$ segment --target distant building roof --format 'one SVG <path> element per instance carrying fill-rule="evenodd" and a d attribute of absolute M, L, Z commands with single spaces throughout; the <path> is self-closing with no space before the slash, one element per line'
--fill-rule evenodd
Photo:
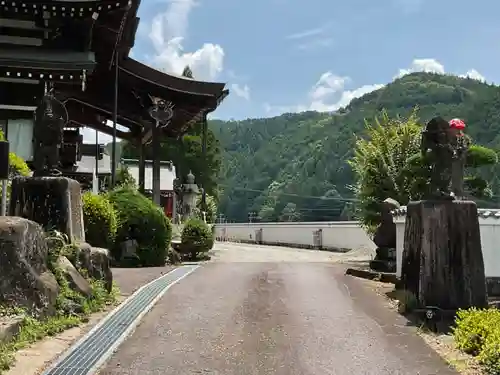
<path fill-rule="evenodd" d="M 76 163 L 77 166 L 76 172 L 83 173 L 87 173 L 92 174 L 94 170 L 96 165 L 95 160 L 95 156 L 82 155 L 82 160 Z M 111 174 L 111 158 L 108 154 L 103 154 L 103 158 L 98 161 L 98 174 Z"/>
<path fill-rule="evenodd" d="M 160 191 L 173 191 L 174 183 L 176 176 L 175 166 L 169 161 L 162 161 L 160 169 Z M 122 159 L 121 163 L 127 167 L 131 176 L 132 176 L 138 185 L 139 182 L 139 164 L 137 160 L 133 159 Z M 146 161 L 145 176 L 145 183 L 144 190 L 152 190 L 152 161 L 148 160 Z"/>

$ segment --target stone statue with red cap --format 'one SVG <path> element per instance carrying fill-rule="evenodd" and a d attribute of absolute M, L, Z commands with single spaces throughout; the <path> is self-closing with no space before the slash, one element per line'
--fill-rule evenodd
<path fill-rule="evenodd" d="M 450 131 L 450 127 L 447 121 L 440 117 L 435 117 L 427 123 L 422 133 L 421 146 L 421 150 L 424 162 L 429 169 L 430 179 L 427 193 L 425 199 L 449 200 L 453 200 L 454 197 L 450 190 L 451 182 L 451 177 L 452 161 L 454 157 L 454 150 L 452 144 L 452 135 Z"/>
<path fill-rule="evenodd" d="M 460 118 L 447 121 L 439 116 L 428 122 L 422 134 L 421 150 L 424 161 L 429 171 L 429 191 L 423 200 L 409 202 L 407 206 L 403 250 L 401 261 L 401 288 L 415 296 L 417 307 L 432 311 L 446 311 L 450 317 L 454 317 L 457 310 L 473 307 L 483 308 L 488 305 L 487 300 L 486 285 L 477 206 L 475 202 L 463 199 L 463 180 L 465 161 L 468 152 L 470 139 L 464 134 L 465 124 Z"/>
<path fill-rule="evenodd" d="M 449 122 L 440 117 L 436 117 L 428 122 L 422 134 L 421 151 L 430 173 L 429 193 L 427 198 L 432 199 L 438 199 L 453 200 L 463 196 L 463 181 L 464 175 L 465 159 L 469 145 L 469 141 L 463 132 L 465 128 L 465 123 L 459 119 L 454 119 Z"/>

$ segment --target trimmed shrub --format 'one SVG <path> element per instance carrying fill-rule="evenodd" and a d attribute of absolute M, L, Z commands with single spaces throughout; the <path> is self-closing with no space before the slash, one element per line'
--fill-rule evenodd
<path fill-rule="evenodd" d="M 181 243 L 182 251 L 187 254 L 193 259 L 196 259 L 200 254 L 208 252 L 213 247 L 214 241 L 214 237 L 211 229 L 204 221 L 197 218 L 190 218 L 184 225 L 181 236 Z"/>
<path fill-rule="evenodd" d="M 500 374 L 500 310 L 494 308 L 486 309 L 478 309 L 473 308 L 466 310 L 460 310 L 457 314 L 455 325 L 453 332 L 455 342 L 458 348 L 467 353 L 476 356 L 485 369 L 487 374 Z"/>
<path fill-rule="evenodd" d="M 128 186 L 122 186 L 108 193 L 109 199 L 114 206 L 117 212 L 119 225 L 114 248 L 112 249 L 113 255 L 117 261 L 121 260 L 121 244 L 126 241 L 131 240 L 137 241 L 138 248 L 137 253 L 139 265 L 146 266 L 162 266 L 166 264 L 168 249 L 171 241 L 172 233 L 172 226 L 170 221 L 161 208 L 157 206 L 149 199 L 135 189 Z"/>
<path fill-rule="evenodd" d="M 85 233 L 86 242 L 93 246 L 105 248 L 109 249 L 113 247 L 118 228 L 116 211 L 107 197 L 103 195 L 97 195 L 90 192 L 87 192 L 82 195 Z"/>
<path fill-rule="evenodd" d="M 10 169 L 9 173 L 11 179 L 17 176 L 28 176 L 31 171 L 26 163 L 24 159 L 18 156 L 15 153 L 11 152 L 9 154 L 9 161 Z M 0 130 L 0 139 L 1 141 L 5 140 L 4 134 L 2 130 Z"/>

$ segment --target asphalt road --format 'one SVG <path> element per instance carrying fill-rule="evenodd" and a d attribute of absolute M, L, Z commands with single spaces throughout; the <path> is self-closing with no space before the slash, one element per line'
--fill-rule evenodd
<path fill-rule="evenodd" d="M 283 254 L 285 261 L 269 262 L 264 255 L 252 262 L 248 256 L 245 262 L 238 262 L 233 253 L 227 262 L 218 254 L 217 261 L 206 264 L 170 289 L 102 369 L 100 374 L 155 374 L 254 375 L 275 374 L 280 375 L 377 374 L 440 375 L 455 374 L 415 333 L 398 314 L 388 309 L 383 300 L 360 281 L 344 274 L 344 265 L 324 261 L 325 253 L 310 252 L 310 261 L 297 261 L 294 252 Z M 252 251 L 250 246 L 237 251 Z"/>

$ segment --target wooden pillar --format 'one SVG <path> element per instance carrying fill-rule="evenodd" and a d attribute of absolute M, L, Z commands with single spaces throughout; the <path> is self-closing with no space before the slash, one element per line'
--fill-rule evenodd
<path fill-rule="evenodd" d="M 159 121 L 156 121 L 153 125 L 152 138 L 152 151 L 153 157 L 152 178 L 153 202 L 160 206 L 161 205 L 160 184 L 160 151 L 161 153 L 160 144 L 160 136 Z"/>
<path fill-rule="evenodd" d="M 111 172 L 112 173 L 111 178 L 111 188 L 114 188 L 116 184 L 116 176 L 117 168 L 116 164 L 117 160 L 116 149 L 117 125 L 118 98 L 118 84 L 119 74 L 118 57 L 118 53 L 116 50 L 115 55 L 115 69 L 114 92 L 114 99 L 113 112 L 112 117 L 113 115 L 112 151 Z"/>
<path fill-rule="evenodd" d="M 207 115 L 206 112 L 203 116 L 202 131 L 202 155 L 203 161 L 206 161 L 207 145 L 207 136 L 208 128 L 207 119 Z M 205 177 L 202 181 L 202 209 L 205 210 L 206 208 L 206 190 L 205 183 L 206 179 Z M 204 178 L 207 174 L 206 172 Z"/>
<path fill-rule="evenodd" d="M 146 158 L 145 151 L 146 147 L 145 144 L 141 142 L 140 146 L 139 147 L 139 176 L 138 187 L 140 192 L 144 194 L 145 192 L 145 176 Z"/>
<path fill-rule="evenodd" d="M 172 222 L 175 223 L 176 223 L 177 217 L 177 199 L 175 190 L 173 190 L 172 193 Z"/>

